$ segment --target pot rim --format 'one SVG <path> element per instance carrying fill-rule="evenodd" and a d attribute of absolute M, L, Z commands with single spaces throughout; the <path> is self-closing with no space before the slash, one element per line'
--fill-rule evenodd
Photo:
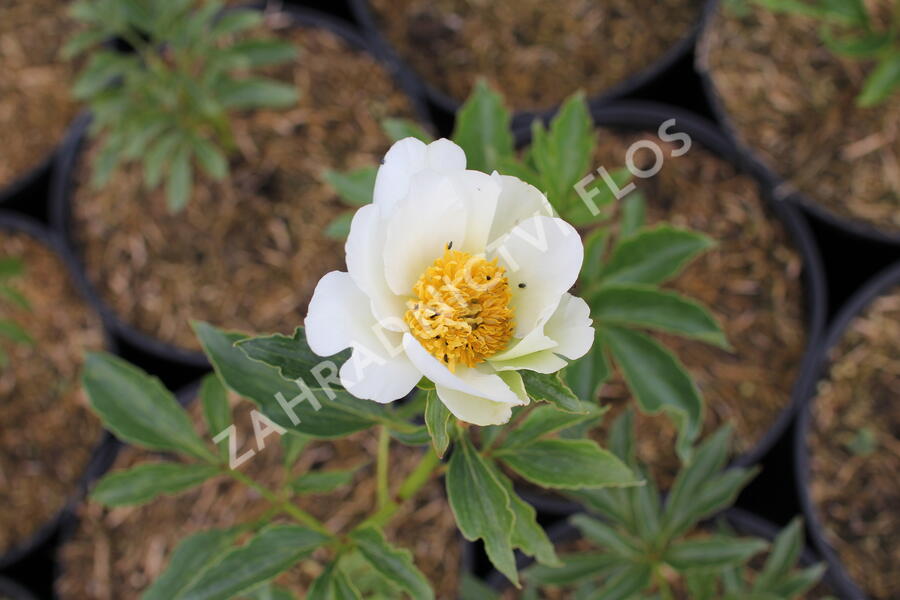
<path fill-rule="evenodd" d="M 802 389 L 802 403 L 798 415 L 798 422 L 795 428 L 793 442 L 795 485 L 804 516 L 808 524 L 808 533 L 816 549 L 826 561 L 840 591 L 853 600 L 864 600 L 867 596 L 846 571 L 837 553 L 827 541 L 823 533 L 824 525 L 810 492 L 810 452 L 807 442 L 809 432 L 812 426 L 812 411 L 816 396 L 816 387 L 823 377 L 827 376 L 827 370 L 830 363 L 828 356 L 831 351 L 842 338 L 851 322 L 877 298 L 894 286 L 900 284 L 900 261 L 879 272 L 859 289 L 843 306 L 831 324 L 822 343 L 815 353 L 815 360 L 807 366 Z"/>
<path fill-rule="evenodd" d="M 72 255 L 78 278 L 84 281 L 87 295 L 100 314 L 108 329 L 130 346 L 153 358 L 171 362 L 192 368 L 209 369 L 210 364 L 203 352 L 181 347 L 175 344 L 163 341 L 151 334 L 145 333 L 119 316 L 100 295 L 97 289 L 88 278 L 84 262 L 79 252 L 71 230 L 71 202 L 78 157 L 82 146 L 86 140 L 91 115 L 85 111 L 74 120 L 59 151 L 54 159 L 54 167 L 51 175 L 49 209 L 51 225 Z M 386 60 L 375 47 L 349 25 L 334 17 L 315 10 L 291 6 L 282 6 L 280 12 L 289 16 L 292 27 L 322 28 L 339 36 L 355 49 L 369 54 L 383 65 L 412 106 L 414 114 L 421 124 L 432 126 L 432 121 L 417 87 L 410 83 L 400 71 Z"/>

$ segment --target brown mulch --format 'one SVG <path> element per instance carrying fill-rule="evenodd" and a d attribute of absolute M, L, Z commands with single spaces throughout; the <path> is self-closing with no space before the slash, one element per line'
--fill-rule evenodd
<path fill-rule="evenodd" d="M 873 64 L 834 56 L 820 41 L 816 22 L 808 18 L 773 14 L 747 1 L 744 17 L 725 9 L 712 21 L 699 53 L 738 135 L 783 177 L 817 203 L 838 215 L 869 224 L 886 232 L 900 232 L 900 93 L 875 108 L 858 108 L 854 102 Z M 866 3 L 876 16 L 876 27 L 888 25 L 893 0 L 870 0 Z"/>
<path fill-rule="evenodd" d="M 23 543 L 54 516 L 74 494 L 100 436 L 101 426 L 89 411 L 78 378 L 85 351 L 102 349 L 104 341 L 100 320 L 76 292 L 65 266 L 53 251 L 25 234 L 0 231 L 0 256 L 24 261 L 25 273 L 10 283 L 30 302 L 30 310 L 24 310 L 4 299 L 0 305 L 3 319 L 10 319 L 22 326 L 35 342 L 33 346 L 12 343 L 4 338 L 0 343 L 9 360 L 9 365 L 0 369 L 0 554 Z"/>
<path fill-rule="evenodd" d="M 485 77 L 503 93 L 509 105 L 517 110 L 549 108 L 580 89 L 597 96 L 649 67 L 688 34 L 699 18 L 702 2 L 694 0 L 609 0 L 602 2 L 587 0 L 564 0 L 553 2 L 538 0 L 370 0 L 370 5 L 385 36 L 405 61 L 430 84 L 457 100 L 465 100 L 478 77 Z"/>

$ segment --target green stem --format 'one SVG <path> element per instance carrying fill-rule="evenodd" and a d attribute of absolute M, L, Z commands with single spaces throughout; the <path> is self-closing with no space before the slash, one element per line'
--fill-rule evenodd
<path fill-rule="evenodd" d="M 359 527 L 370 525 L 381 527 L 386 525 L 406 500 L 411 498 L 428 482 L 440 463 L 439 459 L 431 446 L 429 446 L 419 463 L 400 486 L 396 500 L 390 499 L 371 516 L 362 523 Z"/>
<path fill-rule="evenodd" d="M 390 497 L 388 477 L 388 469 L 390 446 L 390 435 L 386 426 L 381 425 L 379 431 L 376 471 L 377 493 L 377 505 L 380 510 L 390 502 Z"/>
<path fill-rule="evenodd" d="M 294 518 L 298 522 L 311 528 L 329 537 L 333 537 L 333 534 L 316 518 L 291 502 L 281 497 L 271 490 L 248 477 L 239 471 L 226 468 L 225 473 L 237 481 L 255 490 L 277 508 Z"/>

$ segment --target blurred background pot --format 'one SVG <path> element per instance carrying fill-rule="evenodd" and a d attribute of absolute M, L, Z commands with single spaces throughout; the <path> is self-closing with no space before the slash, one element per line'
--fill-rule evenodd
<path fill-rule="evenodd" d="M 330 270 L 342 268 L 342 242 L 323 233 L 331 221 L 346 209 L 323 178 L 323 172 L 376 164 L 391 143 L 379 124 L 386 117 L 410 117 L 428 121 L 413 87 L 369 49 L 369 44 L 342 23 L 312 11 L 293 9 L 266 15 L 274 35 L 298 44 L 299 56 L 295 63 L 274 68 L 270 76 L 296 84 L 301 95 L 297 105 L 283 111 L 260 110 L 237 116 L 233 121 L 239 153 L 232 161 L 230 178 L 221 184 L 198 177 L 189 205 L 177 215 L 169 213 L 162 190 L 146 191 L 138 168 L 121 168 L 106 187 L 98 191 L 88 185 L 89 159 L 97 148 L 85 134 L 87 118 L 77 121 L 59 158 L 52 187 L 52 221 L 77 258 L 101 305 L 106 322 L 127 344 L 145 355 L 203 368 L 207 365 L 189 325 L 191 319 L 205 320 L 227 328 L 251 331 L 288 331 L 301 322 L 318 277 Z"/>
<path fill-rule="evenodd" d="M 810 363 L 821 338 L 826 310 L 824 275 L 819 253 L 804 218 L 793 204 L 773 200 L 770 180 L 742 160 L 739 152 L 709 122 L 671 106 L 629 101 L 594 111 L 597 139 L 594 169 L 603 166 L 611 171 L 624 165 L 629 146 L 639 139 L 656 145 L 664 162 L 655 177 L 633 179 L 647 201 L 647 225 L 663 220 L 707 234 L 716 244 L 666 286 L 705 303 L 720 323 L 732 347 L 731 351 L 670 336 L 659 336 L 665 345 L 676 353 L 694 377 L 706 401 L 705 433 L 729 421 L 735 428 L 735 464 L 745 466 L 759 462 L 784 433 L 802 397 L 798 382 L 804 366 Z M 638 415 L 639 454 L 666 487 L 680 464 L 672 452 L 676 432 L 668 416 Z M 603 422 L 607 423 L 634 402 L 620 378 L 615 376 L 602 387 L 598 402 L 612 407 Z M 682 142 L 666 143 L 656 136 L 659 126 L 674 118 L 668 133 L 687 132 L 693 144 L 683 156 L 671 154 Z M 567 514 L 576 509 L 571 503 L 554 500 L 542 504 L 543 493 L 531 498 L 550 514 Z M 637 150 L 633 156 L 636 168 L 651 169 L 656 158 L 651 150 Z"/>
<path fill-rule="evenodd" d="M 32 341 L 14 344 L 6 337 L 1 343 L 8 362 L 0 371 L 0 479 L 4 482 L 0 492 L 0 568 L 10 567 L 41 545 L 57 530 L 66 505 L 81 494 L 87 482 L 103 470 L 107 455 L 106 443 L 100 442 L 102 430 L 99 422 L 90 412 L 79 385 L 79 369 L 86 351 L 113 348 L 101 321 L 84 295 L 82 282 L 72 275 L 72 260 L 49 231 L 27 218 L 0 211 L 0 257 L 22 261 L 22 273 L 4 282 L 19 293 L 28 306 L 4 298 L 3 317 L 18 324 Z"/>
<path fill-rule="evenodd" d="M 896 513 L 900 500 L 898 434 L 900 427 L 900 409 L 896 401 L 900 391 L 900 263 L 876 276 L 848 302 L 830 327 L 805 380 L 804 397 L 807 401 L 796 432 L 795 445 L 798 490 L 812 539 L 818 551 L 827 559 L 841 593 L 847 598 L 895 599 L 900 591 L 900 578 L 895 567 L 900 557 L 900 524 Z"/>
<path fill-rule="evenodd" d="M 900 244 L 900 100 L 897 94 L 873 108 L 860 108 L 855 101 L 872 66 L 857 60 L 837 57 L 821 42 L 819 23 L 807 17 L 774 13 L 754 2 L 724 2 L 709 0 L 696 56 L 696 63 L 713 109 L 729 135 L 746 148 L 746 153 L 779 180 L 775 197 L 794 197 L 811 213 L 824 222 L 855 237 L 883 243 Z M 891 0 L 876 0 L 867 4 L 876 24 L 890 18 Z"/>
<path fill-rule="evenodd" d="M 70 94 L 76 66 L 60 58 L 60 49 L 75 25 L 68 15 L 69 3 L 53 0 L 34 0 L 29 2 L 3 2 L 0 6 L 0 46 L 3 66 L 0 70 L 0 130 L 3 142 L 0 146 L 0 206 L 45 175 L 50 162 L 50 156 L 63 138 L 67 127 L 77 111 L 77 104 Z M 29 200 L 29 209 L 38 210 Z"/>
<path fill-rule="evenodd" d="M 702 0 L 668 0 L 664 2 L 596 2 L 578 0 L 550 3 L 531 0 L 495 0 L 490 2 L 402 0 L 349 0 L 354 16 L 377 45 L 398 58 L 405 70 L 420 79 L 429 99 L 445 113 L 455 114 L 477 79 L 483 76 L 503 92 L 510 107 L 516 111 L 516 122 L 526 123 L 536 116 L 549 116 L 563 99 L 583 88 L 594 106 L 627 95 L 659 76 L 693 49 L 702 11 Z"/>

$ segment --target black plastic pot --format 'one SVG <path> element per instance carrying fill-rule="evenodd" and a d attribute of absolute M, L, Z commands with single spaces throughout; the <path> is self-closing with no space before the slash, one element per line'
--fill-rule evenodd
<path fill-rule="evenodd" d="M 730 508 L 718 517 L 713 518 L 708 522 L 715 523 L 721 519 L 739 535 L 756 537 L 770 541 L 774 540 L 780 529 L 772 523 L 752 513 L 736 508 Z M 571 524 L 567 521 L 562 521 L 550 527 L 547 532 L 550 539 L 556 547 L 561 543 L 572 541 L 580 538 L 580 532 Z M 505 576 L 493 569 L 487 580 L 488 584 L 493 588 L 499 591 L 505 590 L 510 586 Z M 801 566 L 807 567 L 819 562 L 819 557 L 808 548 L 804 548 L 799 561 Z M 517 566 L 520 571 L 533 563 L 533 559 L 517 554 Z M 822 580 L 830 587 L 834 588 L 834 583 L 830 573 L 826 573 Z"/>
<path fill-rule="evenodd" d="M 183 348 L 157 339 L 139 330 L 119 317 L 101 297 L 94 286 L 88 280 L 82 258 L 71 232 L 71 203 L 76 171 L 83 144 L 87 138 L 87 130 L 91 118 L 89 114 L 81 114 L 74 122 L 55 161 L 50 192 L 50 220 L 54 229 L 75 258 L 76 268 L 79 278 L 87 282 L 88 294 L 92 302 L 98 309 L 106 325 L 126 347 L 135 351 L 141 360 L 174 365 L 176 369 L 184 366 L 195 369 L 209 369 L 209 364 L 203 352 Z M 359 50 L 370 53 L 383 63 L 397 83 L 398 87 L 406 93 L 420 122 L 427 124 L 431 122 L 430 115 L 415 83 L 371 43 L 367 41 L 348 25 L 334 18 L 314 11 L 284 6 L 284 11 L 291 19 L 294 26 L 301 27 L 322 28 L 338 35 Z M 195 371 L 186 376 L 191 379 L 198 375 Z"/>
<path fill-rule="evenodd" d="M 900 284 L 900 262 L 880 273 L 859 290 L 844 306 L 828 330 L 823 342 L 816 351 L 813 361 L 807 366 L 803 381 L 803 407 L 799 414 L 794 440 L 795 464 L 795 482 L 809 531 L 809 535 L 817 551 L 825 558 L 834 577 L 836 587 L 844 597 L 854 600 L 863 600 L 867 597 L 858 584 L 854 582 L 841 564 L 839 557 L 827 541 L 823 531 L 824 527 L 810 493 L 810 458 L 807 442 L 815 400 L 817 384 L 826 372 L 829 353 L 841 339 L 850 323 L 874 300 L 893 286 Z"/>
<path fill-rule="evenodd" d="M 35 192 L 45 183 L 49 176 L 55 153 L 44 159 L 37 165 L 4 188 L 0 190 L 0 208 L 15 211 L 36 219 L 45 220 L 47 210 L 46 199 L 42 194 Z"/>
<path fill-rule="evenodd" d="M 0 597 L 4 600 L 36 600 L 34 595 L 14 581 L 0 577 Z"/>
<path fill-rule="evenodd" d="M 725 104 L 715 86 L 708 68 L 709 50 L 702 41 L 705 32 L 721 7 L 721 0 L 707 0 L 703 16 L 695 57 L 695 67 L 700 78 L 710 106 L 716 118 L 733 144 L 737 146 L 745 161 L 754 163 L 754 168 L 763 173 L 767 179 L 773 182 L 773 191 L 775 199 L 780 200 L 789 198 L 801 206 L 806 212 L 827 225 L 856 238 L 881 244 L 900 245 L 900 233 L 896 233 L 880 230 L 865 222 L 840 216 L 792 188 L 782 177 L 769 167 L 756 151 L 742 142 L 736 128 L 729 117 Z"/>
<path fill-rule="evenodd" d="M 713 124 L 683 109 L 647 102 L 632 101 L 613 104 L 593 111 L 595 126 L 613 129 L 656 132 L 660 124 L 669 119 L 675 119 L 674 131 L 688 133 L 691 139 L 755 179 L 773 217 L 784 225 L 803 260 L 807 341 L 805 353 L 799 369 L 801 374 L 806 372 L 815 361 L 824 329 L 827 310 L 827 296 L 824 271 L 818 248 L 807 222 L 796 205 L 775 196 L 772 181 L 741 153 L 731 140 L 721 134 Z M 757 464 L 784 434 L 805 397 L 802 378 L 798 378 L 793 388 L 790 401 L 766 433 L 751 451 L 734 459 L 733 466 L 746 467 Z M 580 510 L 576 503 L 546 494 L 525 493 L 527 497 L 541 512 L 551 515 L 564 516 Z M 527 144 L 530 137 L 526 129 L 520 127 L 515 138 L 522 144 Z"/>
<path fill-rule="evenodd" d="M 589 103 L 594 109 L 629 95 L 654 81 L 693 50 L 701 27 L 702 15 L 698 14 L 696 23 L 686 35 L 659 58 L 644 69 L 600 94 L 589 99 Z M 401 59 L 382 33 L 367 0 L 349 0 L 351 10 L 367 37 L 383 52 L 391 57 L 409 77 L 417 81 L 431 103 L 437 107 L 447 115 L 455 115 L 462 102 L 453 98 L 418 75 L 411 66 Z M 536 118 L 548 118 L 558 110 L 558 106 L 551 106 L 540 110 L 520 111 L 514 115 L 513 122 L 516 126 L 529 123 Z"/>
<path fill-rule="evenodd" d="M 105 432 L 94 450 L 82 476 L 67 505 L 61 508 L 59 512 L 29 537 L 0 556 L 0 570 L 9 570 L 52 537 L 60 528 L 66 517 L 70 505 L 78 500 L 84 493 L 88 484 L 105 471 L 111 463 L 110 452 L 110 439 Z M 72 277 L 75 288 L 91 304 L 87 299 L 84 283 L 79 277 L 74 267 L 72 258 L 55 234 L 31 219 L 0 210 L 0 230 L 21 232 L 33 238 L 56 253 Z M 104 331 L 106 349 L 112 353 L 116 348 L 114 340 Z"/>

